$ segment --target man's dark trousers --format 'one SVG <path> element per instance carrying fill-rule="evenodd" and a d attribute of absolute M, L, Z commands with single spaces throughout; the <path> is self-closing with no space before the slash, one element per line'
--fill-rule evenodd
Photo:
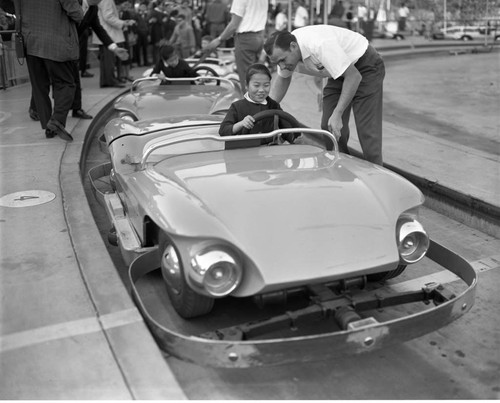
<path fill-rule="evenodd" d="M 58 62 L 30 55 L 27 55 L 26 58 L 28 70 L 32 87 L 32 93 L 40 120 L 42 128 L 46 129 L 47 124 L 51 117 L 65 126 L 68 113 L 71 108 L 74 99 L 75 91 L 74 69 L 75 61 Z M 52 84 L 52 88 L 54 101 L 54 108 L 52 111 L 52 103 L 49 94 L 49 89 Z"/>

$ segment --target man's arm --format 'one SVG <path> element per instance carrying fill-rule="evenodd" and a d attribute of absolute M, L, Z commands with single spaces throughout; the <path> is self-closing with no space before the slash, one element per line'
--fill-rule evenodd
<path fill-rule="evenodd" d="M 107 32 L 101 24 L 98 17 L 98 11 L 97 6 L 91 6 L 87 11 L 84 20 L 80 26 L 78 30 L 82 32 L 90 27 L 105 46 L 112 45 L 113 41 Z M 84 24 L 86 22 L 89 24 Z"/>
<path fill-rule="evenodd" d="M 362 78 L 361 74 L 353 64 L 351 64 L 342 75 L 344 79 L 341 94 L 338 102 L 329 120 L 332 132 L 339 138 L 342 127 L 342 116 L 347 107 L 349 106 L 353 98 L 356 93 Z"/>
<path fill-rule="evenodd" d="M 107 32 L 101 24 L 98 17 L 98 11 L 97 6 L 91 6 L 87 11 L 82 22 L 78 28 L 78 31 L 80 34 L 85 30 L 91 27 L 94 32 L 101 41 L 110 51 L 114 52 L 117 57 L 124 61 L 129 58 L 128 52 L 125 48 L 120 48 L 113 41 Z"/>
<path fill-rule="evenodd" d="M 276 75 L 276 77 L 272 86 L 269 96 L 278 103 L 280 103 L 286 94 L 290 85 L 291 81 L 291 76 L 289 77 L 281 77 L 280 75 Z"/>
<path fill-rule="evenodd" d="M 61 3 L 62 8 L 64 9 L 69 18 L 76 22 L 77 24 L 81 22 L 84 16 L 82 8 L 78 1 L 79 0 L 62 0 Z"/>
<path fill-rule="evenodd" d="M 229 23 L 221 34 L 216 38 L 209 43 L 203 50 L 210 51 L 215 50 L 220 44 L 233 36 L 237 30 L 237 29 L 241 23 L 243 17 L 241 17 L 235 14 L 231 14 L 231 19 Z"/>

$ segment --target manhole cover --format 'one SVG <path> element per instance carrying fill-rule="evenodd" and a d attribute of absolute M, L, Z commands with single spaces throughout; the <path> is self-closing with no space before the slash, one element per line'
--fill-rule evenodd
<path fill-rule="evenodd" d="M 51 192 L 47 191 L 39 190 L 27 190 L 5 195 L 0 198 L 0 206 L 7 207 L 28 207 L 43 204 L 51 201 L 55 198 L 55 194 Z"/>

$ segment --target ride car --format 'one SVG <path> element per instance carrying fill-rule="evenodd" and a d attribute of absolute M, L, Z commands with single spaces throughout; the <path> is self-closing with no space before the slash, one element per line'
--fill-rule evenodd
<path fill-rule="evenodd" d="M 219 50 L 217 57 L 206 57 L 203 55 L 200 57 L 194 57 L 186 58 L 185 61 L 192 67 L 197 69 L 199 75 L 224 77 L 224 78 L 233 80 L 239 83 L 239 77 L 237 73 L 233 50 L 232 52 L 232 48 L 230 53 Z"/>
<path fill-rule="evenodd" d="M 439 262 L 453 261 L 457 267 L 453 271 L 469 285 L 467 291 L 449 292 L 442 284 L 424 283 L 414 291 L 388 292 L 375 286 L 409 271 L 431 251 L 436 252 L 419 218 L 419 210 L 425 200 L 422 193 L 404 178 L 382 167 L 339 152 L 336 138 L 328 131 L 306 128 L 284 111 L 265 111 L 254 116 L 255 120 L 274 118 L 276 127 L 271 133 L 224 136 L 217 134 L 223 117 L 218 115 L 191 114 L 137 121 L 116 118 L 107 123 L 104 134 L 111 161 L 91 170 L 89 174 L 96 195 L 106 209 L 111 223 L 109 242 L 118 246 L 128 266 L 133 296 L 162 348 L 175 356 L 193 362 L 217 366 L 247 366 L 286 362 L 296 357 L 306 361 L 341 352 L 361 352 L 386 343 L 388 339 L 405 340 L 438 328 L 466 312 L 472 304 L 476 279 L 472 267 L 448 253 Z M 134 284 L 150 270 L 160 270 L 169 303 L 164 308 L 173 310 L 180 319 L 189 321 L 211 316 L 216 302 L 250 298 L 260 308 L 279 303 L 287 305 L 285 311 L 266 320 L 223 328 L 198 335 L 185 335 L 162 325 L 150 315 Z M 419 302 L 426 308 L 431 301 L 438 307 L 384 323 L 368 313 L 377 308 Z M 296 331 L 298 324 L 319 318 L 328 321 L 327 332 L 298 337 Z M 292 338 L 262 340 L 263 334 L 288 327 Z M 306 302 L 291 309 L 288 303 L 293 296 L 307 294 Z M 331 317 L 340 330 L 331 332 Z"/>
<path fill-rule="evenodd" d="M 173 306 L 182 317 L 189 318 L 209 313 L 216 298 L 256 296 L 297 287 L 366 275 L 378 278 L 388 278 L 400 274 L 406 265 L 420 261 L 429 246 L 429 239 L 418 218 L 418 210 L 424 199 L 420 191 L 404 179 L 382 168 L 339 153 L 335 138 L 327 132 L 301 128 L 307 136 L 325 137 L 327 146 L 296 144 L 228 149 L 244 142 L 278 136 L 287 130 L 257 135 L 220 137 L 218 132 L 222 117 L 211 115 L 185 115 L 170 118 L 126 123 L 116 119 L 107 125 L 104 133 L 110 153 L 116 204 L 125 209 L 130 225 L 130 235 L 134 237 L 138 248 L 148 245 L 158 245 L 162 271 Z M 277 111 L 297 128 L 296 119 Z M 363 244 L 363 256 L 359 255 L 359 246 Z"/>
<path fill-rule="evenodd" d="M 135 121 L 163 116 L 176 116 L 187 112 L 195 114 L 225 114 L 233 102 L 242 98 L 241 88 L 237 82 L 221 77 L 209 75 L 202 75 L 197 77 L 187 78 L 149 77 L 139 78 L 133 82 L 130 91 L 118 97 L 114 102 L 115 116 Z M 195 71 L 206 72 L 205 68 L 201 66 Z"/>

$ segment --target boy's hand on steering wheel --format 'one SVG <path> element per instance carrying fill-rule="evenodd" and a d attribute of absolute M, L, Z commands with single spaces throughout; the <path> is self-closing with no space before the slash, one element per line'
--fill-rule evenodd
<path fill-rule="evenodd" d="M 245 127 L 247 129 L 252 129 L 254 126 L 255 119 L 251 115 L 247 115 L 241 122 L 242 122 L 244 128 Z"/>

